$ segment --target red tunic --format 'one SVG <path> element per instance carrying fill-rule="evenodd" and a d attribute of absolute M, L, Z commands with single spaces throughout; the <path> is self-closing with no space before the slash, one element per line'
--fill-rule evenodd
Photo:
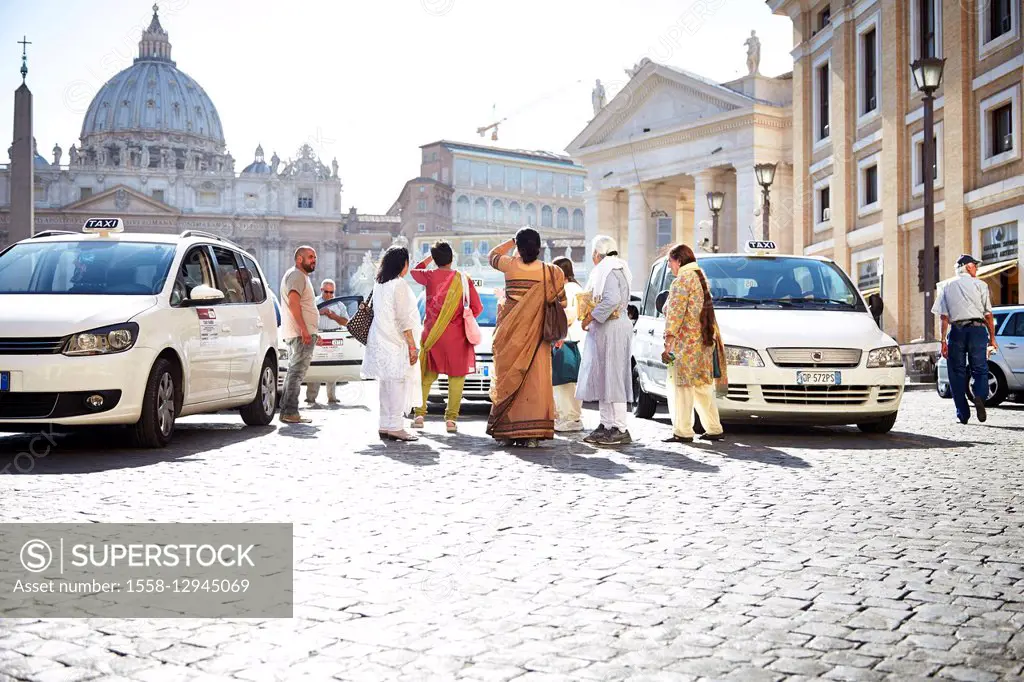
<path fill-rule="evenodd" d="M 449 376 L 465 376 L 475 371 L 475 349 L 466 338 L 461 301 L 459 307 L 448 326 L 436 343 L 428 352 L 427 364 L 429 370 Z M 448 292 L 449 285 L 459 273 L 453 270 L 425 269 L 425 262 L 420 262 L 410 273 L 414 280 L 426 287 L 425 304 L 425 320 L 422 341 L 426 340 L 438 317 Z M 484 310 L 479 296 L 471 279 L 467 278 L 469 285 L 469 298 L 470 308 L 475 318 Z"/>

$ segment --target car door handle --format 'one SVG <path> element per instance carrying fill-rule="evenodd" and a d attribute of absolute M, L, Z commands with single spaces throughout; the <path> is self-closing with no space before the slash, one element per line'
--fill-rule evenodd
<path fill-rule="evenodd" d="M 1005 344 L 1005 347 L 1010 349 L 1014 349 L 1018 347 L 1018 344 L 1014 343 L 1009 343 Z"/>

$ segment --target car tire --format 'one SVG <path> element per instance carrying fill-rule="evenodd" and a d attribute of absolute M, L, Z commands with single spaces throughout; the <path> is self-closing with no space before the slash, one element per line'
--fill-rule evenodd
<path fill-rule="evenodd" d="M 633 369 L 633 391 L 634 395 L 633 414 L 635 417 L 643 419 L 652 419 L 657 409 L 657 399 L 643 389 L 635 366 Z"/>
<path fill-rule="evenodd" d="M 952 395 L 948 384 L 937 383 L 936 388 L 937 393 L 941 399 L 951 399 Z"/>
<path fill-rule="evenodd" d="M 175 423 L 177 390 L 173 363 L 165 358 L 158 358 L 152 368 L 144 391 L 142 411 L 139 419 L 131 429 L 131 438 L 134 445 L 143 448 L 161 448 L 167 446 L 172 439 Z"/>
<path fill-rule="evenodd" d="M 277 370 L 271 357 L 267 356 L 260 371 L 256 395 L 251 403 L 241 408 L 240 412 L 243 422 L 249 426 L 266 426 L 271 423 L 277 406 Z"/>
<path fill-rule="evenodd" d="M 1008 395 L 1008 385 L 1005 377 L 999 367 L 989 362 L 988 368 L 989 374 L 990 394 L 988 398 L 985 402 L 986 407 L 995 407 L 1004 402 Z M 967 387 L 967 395 L 969 399 L 973 400 L 973 393 L 971 389 L 972 382 L 968 378 Z M 992 391 L 992 384 L 996 386 Z"/>
<path fill-rule="evenodd" d="M 863 433 L 884 434 L 889 432 L 895 425 L 897 418 L 896 412 L 881 419 L 857 424 L 857 426 Z"/>

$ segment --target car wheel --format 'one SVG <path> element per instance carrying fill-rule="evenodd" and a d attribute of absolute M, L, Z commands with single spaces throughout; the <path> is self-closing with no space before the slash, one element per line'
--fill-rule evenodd
<path fill-rule="evenodd" d="M 995 407 L 1004 402 L 1008 394 L 1008 387 L 1007 382 L 1002 372 L 998 366 L 990 363 L 988 375 L 988 398 L 985 403 L 987 407 Z M 967 395 L 969 399 L 973 400 L 972 382 L 968 378 L 967 387 Z"/>
<path fill-rule="evenodd" d="M 897 412 L 881 419 L 857 424 L 857 427 L 863 432 L 868 433 L 881 434 L 888 433 L 894 426 L 897 419 Z"/>
<path fill-rule="evenodd" d="M 153 367 L 149 376 L 144 393 L 142 410 L 139 420 L 132 428 L 132 441 L 137 447 L 150 448 L 163 448 L 171 441 L 174 430 L 176 411 L 176 390 L 174 369 L 172 363 L 165 358 L 158 358 Z"/>
<path fill-rule="evenodd" d="M 649 419 L 653 418 L 657 408 L 657 401 L 655 397 L 645 391 L 642 386 L 635 366 L 633 369 L 633 392 L 634 396 L 633 413 L 636 418 Z"/>
<path fill-rule="evenodd" d="M 251 426 L 267 426 L 272 420 L 275 412 L 277 399 L 277 373 L 271 357 L 267 357 L 262 366 L 256 394 L 252 402 L 242 408 L 240 414 L 245 424 Z"/>
<path fill-rule="evenodd" d="M 938 394 L 940 398 L 946 399 L 950 399 L 952 396 L 948 383 L 937 383 L 936 388 Z"/>

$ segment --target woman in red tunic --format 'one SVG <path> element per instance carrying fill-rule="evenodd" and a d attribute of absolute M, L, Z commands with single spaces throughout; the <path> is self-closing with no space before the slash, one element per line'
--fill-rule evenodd
<path fill-rule="evenodd" d="M 413 428 L 423 428 L 429 391 L 439 374 L 447 374 L 449 391 L 445 415 L 447 432 L 452 433 L 457 431 L 456 421 L 458 417 L 466 375 L 475 371 L 475 349 L 466 336 L 463 309 L 463 285 L 468 285 L 469 308 L 475 318 L 484 310 L 479 296 L 471 280 L 452 268 L 453 253 L 449 242 L 439 241 L 432 246 L 430 255 L 409 272 L 414 280 L 426 288 L 425 305 L 425 321 L 422 342 L 421 365 L 423 393 L 423 403 L 416 411 Z M 432 270 L 425 269 L 432 262 L 438 267 Z"/>

